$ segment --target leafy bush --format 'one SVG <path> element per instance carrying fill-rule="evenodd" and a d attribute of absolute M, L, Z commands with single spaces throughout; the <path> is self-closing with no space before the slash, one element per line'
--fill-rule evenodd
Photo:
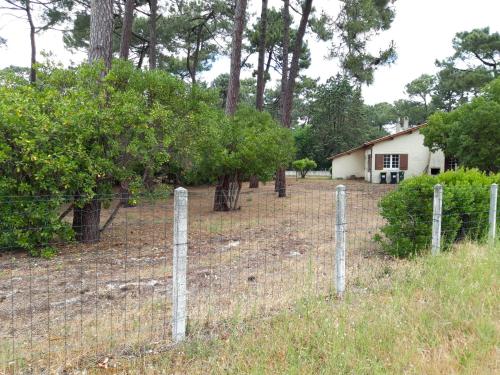
<path fill-rule="evenodd" d="M 21 248 L 36 254 L 48 254 L 52 251 L 49 244 L 55 241 L 70 239 L 73 235 L 71 228 L 58 218 L 66 202 L 79 209 L 96 197 L 111 194 L 113 186 L 124 183 L 133 192 L 141 188 L 146 178 L 151 179 L 169 165 L 187 169 L 202 157 L 200 150 L 212 133 L 219 128 L 223 114 L 217 107 L 217 98 L 213 92 L 196 86 L 192 87 L 162 71 L 143 71 L 135 69 L 132 64 L 117 60 L 108 74 L 101 78 L 101 66 L 84 64 L 75 69 L 62 69 L 49 66 L 40 68 L 36 85 L 32 85 L 21 77 L 10 74 L 0 74 L 0 201 L 0 249 Z"/>
<path fill-rule="evenodd" d="M 460 170 L 446 172 L 437 176 L 424 175 L 408 179 L 402 182 L 397 189 L 384 196 L 380 202 L 381 214 L 387 222 L 381 230 L 382 235 L 377 235 L 376 239 L 383 243 L 388 252 L 394 256 L 403 257 L 413 256 L 421 253 L 430 246 L 432 235 L 433 194 L 434 184 L 443 184 L 442 248 L 445 249 L 455 242 L 463 238 L 480 239 L 487 233 L 488 227 L 489 201 L 490 184 L 500 182 L 500 174 L 489 176 L 475 169 L 465 170 Z"/>
<path fill-rule="evenodd" d="M 297 160 L 292 163 L 293 168 L 298 172 L 300 173 L 301 177 L 302 178 L 306 178 L 305 177 L 310 170 L 315 168 L 318 166 L 317 165 L 315 161 L 308 158 L 304 158 L 304 159 Z"/>

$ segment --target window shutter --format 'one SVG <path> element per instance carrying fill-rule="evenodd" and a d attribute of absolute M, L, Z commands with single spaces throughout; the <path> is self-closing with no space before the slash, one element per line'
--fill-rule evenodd
<path fill-rule="evenodd" d="M 382 170 L 383 168 L 383 154 L 376 154 L 375 157 L 375 170 Z"/>
<path fill-rule="evenodd" d="M 400 170 L 408 170 L 408 154 L 400 154 Z"/>

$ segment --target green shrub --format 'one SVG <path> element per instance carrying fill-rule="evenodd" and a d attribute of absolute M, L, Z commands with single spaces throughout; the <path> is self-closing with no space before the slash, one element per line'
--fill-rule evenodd
<path fill-rule="evenodd" d="M 48 258 L 56 253 L 54 246 L 55 242 L 62 242 L 70 240 L 73 234 L 69 224 L 59 220 L 58 209 L 63 202 L 63 199 L 55 197 L 31 197 L 22 198 L 18 197 L 9 197 L 3 198 L 0 202 L 0 249 L 4 251 L 22 248 L 26 250 L 33 256 L 40 256 Z"/>
<path fill-rule="evenodd" d="M 475 169 L 465 170 L 460 170 L 446 172 L 435 177 L 424 175 L 408 179 L 401 183 L 396 190 L 389 193 L 380 201 L 381 214 L 387 222 L 375 239 L 381 242 L 389 253 L 398 257 L 405 257 L 417 255 L 427 249 L 431 242 L 432 234 L 433 190 L 435 184 L 443 184 L 442 248 L 446 249 L 452 244 L 460 239 L 467 238 L 476 240 L 484 237 L 488 230 L 489 200 L 490 184 L 500 182 L 500 174 L 489 176 Z"/>
<path fill-rule="evenodd" d="M 49 245 L 74 238 L 72 229 L 58 217 L 68 203 L 80 208 L 95 197 L 109 196 L 114 185 L 126 183 L 131 193 L 138 192 L 148 175 L 148 181 L 168 167 L 183 169 L 199 164 L 202 146 L 213 138 L 210 134 L 219 130 L 223 113 L 217 107 L 217 98 L 214 92 L 201 87 L 189 85 L 163 71 L 138 71 L 129 62 L 115 61 L 109 73 L 102 79 L 100 65 L 82 65 L 74 69 L 41 67 L 36 84 L 31 84 L 21 77 L 0 72 L 0 252 L 10 249 L 24 249 L 35 255 L 49 255 L 54 252 Z"/>
<path fill-rule="evenodd" d="M 310 170 L 315 168 L 318 166 L 317 165 L 315 161 L 308 158 L 304 158 L 304 159 L 297 160 L 292 163 L 293 168 L 298 172 L 300 173 L 301 177 L 302 178 L 306 178 L 305 177 Z"/>

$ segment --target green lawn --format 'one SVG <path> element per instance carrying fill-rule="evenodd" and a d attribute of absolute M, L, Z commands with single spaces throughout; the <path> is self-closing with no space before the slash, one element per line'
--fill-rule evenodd
<path fill-rule="evenodd" d="M 470 244 L 460 246 L 452 252 L 434 258 L 425 257 L 412 261 L 398 263 L 391 273 L 389 283 L 379 283 L 375 287 L 366 285 L 367 291 L 347 295 L 344 301 L 311 300 L 300 304 L 293 310 L 267 320 L 253 322 L 213 340 L 194 340 L 161 356 L 145 357 L 142 361 L 119 363 L 121 371 L 130 373 L 165 374 L 205 374 L 209 373 L 250 374 L 499 374 L 500 302 L 499 291 L 500 247 L 490 248 Z"/>

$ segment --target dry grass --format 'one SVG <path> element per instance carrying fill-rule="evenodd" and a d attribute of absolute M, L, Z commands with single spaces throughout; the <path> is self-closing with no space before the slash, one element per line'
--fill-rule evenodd
<path fill-rule="evenodd" d="M 499 286 L 500 246 L 495 248 L 466 244 L 447 254 L 394 264 L 386 281 L 362 283 L 365 293 L 351 289 L 342 303 L 313 298 L 298 303 L 293 310 L 281 313 L 270 319 L 233 326 L 221 337 L 211 340 L 193 340 L 163 355 L 142 358 L 132 361 L 121 361 L 115 369 L 96 371 L 92 373 L 147 374 L 385 374 L 496 374 L 500 372 L 500 303 Z"/>
<path fill-rule="evenodd" d="M 0 328 L 0 361 L 6 371 L 14 372 L 31 366 L 35 372 L 50 369 L 55 372 L 96 363 L 107 357 L 132 356 L 160 350 L 169 344 L 171 311 L 172 239 L 172 199 L 150 202 L 143 201 L 136 207 L 122 209 L 100 243 L 92 245 L 72 244 L 59 245 L 61 254 L 52 260 L 32 259 L 21 253 L 3 254 L 0 258 L 0 318 L 4 323 Z M 219 214 L 212 211 L 213 188 L 190 188 L 188 298 L 190 333 L 206 335 L 217 332 L 225 322 L 267 316 L 289 307 L 298 300 L 311 294 L 328 296 L 333 286 L 333 271 L 335 202 L 334 197 L 336 182 L 329 180 L 289 180 L 289 196 L 278 200 L 270 184 L 257 190 L 244 189 L 241 198 L 241 210 Z M 377 211 L 377 200 L 391 187 L 370 185 L 354 181 L 345 181 L 348 187 L 348 280 L 350 288 L 363 292 L 370 280 L 383 278 L 393 262 L 380 254 L 372 238 L 382 223 Z M 103 211 L 103 218 L 109 215 L 110 209 Z"/>

